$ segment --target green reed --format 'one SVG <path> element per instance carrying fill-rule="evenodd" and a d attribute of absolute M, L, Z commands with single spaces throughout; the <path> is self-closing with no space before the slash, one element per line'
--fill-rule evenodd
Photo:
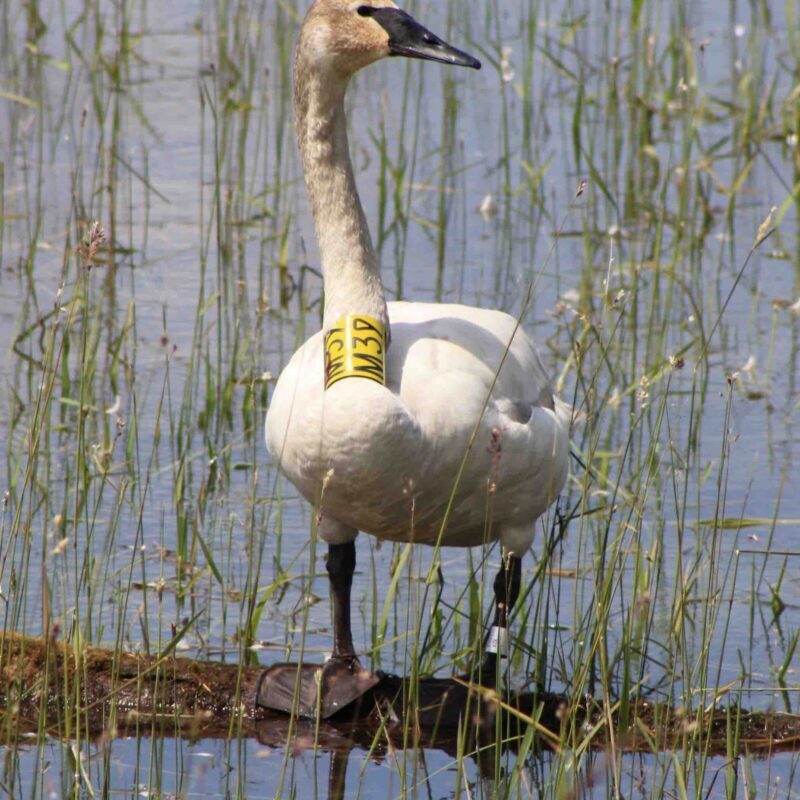
<path fill-rule="evenodd" d="M 536 289 L 523 323 L 535 331 L 560 392 L 581 413 L 573 432 L 576 463 L 561 503 L 539 523 L 535 553 L 527 558 L 509 673 L 515 683 L 566 691 L 576 701 L 568 706 L 559 750 L 545 759 L 537 751 L 535 728 L 523 721 L 517 749 L 484 751 L 464 731 L 446 768 L 430 768 L 411 725 L 401 732 L 406 749 L 393 760 L 394 790 L 399 797 L 434 791 L 455 796 L 531 797 L 585 793 L 601 777 L 608 797 L 634 794 L 641 766 L 621 752 L 640 697 L 663 699 L 686 713 L 682 747 L 672 755 L 655 752 L 646 760 L 644 792 L 654 796 L 752 796 L 756 768 L 748 758 L 737 765 L 738 708 L 771 691 L 785 710 L 796 711 L 798 637 L 790 590 L 797 578 L 797 550 L 785 550 L 793 468 L 777 413 L 766 412 L 770 461 L 781 478 L 768 504 L 749 499 L 739 475 L 749 468 L 735 440 L 744 410 L 770 405 L 792 414 L 797 327 L 787 306 L 798 297 L 797 190 L 800 164 L 789 140 L 799 129 L 797 3 L 783 3 L 783 31 L 773 21 L 776 4 L 730 5 L 705 45 L 688 3 L 665 7 L 646 0 L 600 8 L 530 2 L 510 10 L 493 1 L 413 10 L 439 15 L 442 33 L 463 40 L 485 60 L 484 71 L 473 82 L 455 73 L 424 73 L 415 63 L 377 68 L 395 76 L 386 111 L 371 97 L 371 77 L 354 84 L 353 111 L 370 129 L 358 129 L 362 195 L 377 197 L 372 225 L 392 290 L 398 298 L 450 300 L 452 297 L 521 313 L 521 298 L 532 280 Z M 5 630 L 59 632 L 79 659 L 86 643 L 153 653 L 185 650 L 243 664 L 319 656 L 330 637 L 325 577 L 312 514 L 266 462 L 261 426 L 277 370 L 319 323 L 322 297 L 291 126 L 291 48 L 302 10 L 293 2 L 221 2 L 197 21 L 195 204 L 176 224 L 171 188 L 154 165 L 170 142 L 169 124 L 150 113 L 148 85 L 164 61 L 147 39 L 158 29 L 156 8 L 123 3 L 2 6 L 3 140 L 12 144 L 0 159 L 0 292 L 14 300 L 3 386 L 5 506 L 0 518 L 0 582 Z M 359 541 L 355 639 L 365 646 L 371 665 L 421 678 L 471 668 L 490 604 L 499 550 L 468 554 Z M 85 715 L 66 704 L 56 731 L 46 729 L 43 709 L 35 760 L 40 769 L 53 757 L 63 796 L 111 795 L 115 746 L 86 740 Z M 152 797 L 189 790 L 187 753 L 143 736 L 135 741 L 134 784 L 148 784 Z M 711 705 L 728 704 L 730 762 L 710 758 L 700 712 Z M 226 790 L 243 798 L 259 767 L 241 744 L 228 744 L 227 759 L 241 771 L 225 778 Z M 9 747 L 4 784 L 19 795 L 44 796 L 44 778 L 25 783 L 26 757 Z M 616 722 L 606 716 L 592 729 L 571 725 L 586 692 L 615 705 Z M 310 789 L 292 749 L 282 751 L 276 796 Z M 762 285 L 771 270 L 786 269 L 787 286 L 765 318 Z M 781 226 L 741 270 L 757 230 L 772 205 Z M 196 294 L 184 304 L 169 282 L 181 283 L 186 270 L 171 263 L 190 253 Z M 96 219 L 108 238 L 91 259 L 79 249 Z M 734 43 L 722 74 L 710 55 L 727 36 Z M 374 792 L 376 779 L 365 761 L 355 796 Z M 470 107 L 492 94 L 491 124 Z M 742 645 L 740 619 L 747 620 L 744 642 L 769 642 L 769 654 Z M 154 301 L 147 284 L 164 274 L 163 299 Z M 493 765 L 491 785 L 478 781 L 476 763 Z M 759 354 L 759 364 L 742 371 L 741 349 Z M 476 214 L 486 196 L 497 205 L 485 219 Z M 776 67 L 764 43 L 782 42 Z M 62 693 L 80 697 L 82 673 Z M 606 743 L 601 763 L 591 751 L 599 737 Z M 12 717 L 4 715 L 6 739 L 13 735 Z M 64 741 L 48 751 L 45 734 Z M 379 752 L 387 733 L 379 731 L 373 752 Z"/>

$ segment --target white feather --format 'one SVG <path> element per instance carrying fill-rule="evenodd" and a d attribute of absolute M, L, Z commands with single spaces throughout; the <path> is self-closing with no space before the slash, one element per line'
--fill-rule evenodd
<path fill-rule="evenodd" d="M 383 539 L 469 547 L 498 537 L 512 552 L 521 553 L 531 544 L 534 523 L 563 487 L 567 469 L 569 411 L 554 412 L 552 393 L 537 351 L 528 335 L 504 312 L 454 305 L 400 302 L 388 304 L 392 339 L 387 358 L 387 387 L 365 379 L 346 379 L 323 390 L 323 334 L 317 333 L 297 351 L 281 375 L 272 398 L 266 424 L 267 445 L 282 470 L 308 501 L 318 504 L 324 515 Z M 460 468 L 478 422 L 478 432 L 456 489 Z M 442 523 L 455 488 L 456 493 L 445 528 Z M 496 374 L 510 341 L 503 368 Z"/>

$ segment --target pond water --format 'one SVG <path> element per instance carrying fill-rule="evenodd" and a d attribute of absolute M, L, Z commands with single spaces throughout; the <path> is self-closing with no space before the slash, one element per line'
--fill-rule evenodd
<path fill-rule="evenodd" d="M 419 0 L 408 8 L 430 28 L 484 61 L 480 73 L 391 59 L 359 75 L 347 97 L 354 165 L 390 296 L 498 307 L 524 317 L 563 396 L 578 408 L 572 475 L 558 507 L 569 519 L 563 539 L 551 510 L 524 565 L 525 589 L 510 676 L 518 686 L 535 674 L 550 688 L 616 698 L 635 689 L 678 706 L 736 702 L 751 708 L 800 711 L 800 479 L 798 471 L 800 300 L 800 8 L 796 1 L 751 3 Z M 47 629 L 102 645 L 159 653 L 188 622 L 176 649 L 199 658 L 272 663 L 305 652 L 320 660 L 332 645 L 322 545 L 312 546 L 313 512 L 271 468 L 261 428 L 274 379 L 296 346 L 320 327 L 321 291 L 314 235 L 292 134 L 291 49 L 306 3 L 293 0 L 150 3 L 46 1 L 2 8 L 0 71 L 0 316 L 4 514 L 0 526 L 0 583 L 4 628 L 37 635 Z M 3 785 L 11 796 L 327 797 L 330 777 L 346 770 L 346 796 L 428 797 L 797 796 L 798 756 L 710 758 L 689 749 L 675 754 L 501 754 L 504 775 L 486 773 L 472 757 L 440 750 L 316 749 L 310 741 L 161 739 L 142 737 L 13 744 L 4 748 Z M 386 546 L 361 535 L 353 604 L 355 644 L 373 666 L 405 675 L 414 661 L 440 675 L 463 669 L 476 635 L 470 610 L 487 609 L 499 553 Z M 93 219 L 109 239 L 87 271 L 77 249 Z M 749 255 L 758 235 L 778 228 Z"/>

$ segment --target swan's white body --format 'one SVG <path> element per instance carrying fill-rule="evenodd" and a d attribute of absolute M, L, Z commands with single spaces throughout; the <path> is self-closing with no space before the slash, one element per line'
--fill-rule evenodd
<path fill-rule="evenodd" d="M 391 342 L 386 359 L 387 385 L 360 378 L 346 378 L 324 389 L 323 332 L 316 334 L 296 352 L 277 382 L 266 420 L 266 443 L 280 469 L 320 512 L 320 535 L 330 544 L 350 543 L 360 529 L 383 539 L 470 546 L 498 538 L 513 555 L 521 555 L 532 543 L 535 521 L 565 484 L 568 455 L 568 413 L 559 411 L 534 344 L 506 313 L 456 305 L 385 302 L 379 266 L 355 185 L 349 154 L 343 98 L 353 72 L 388 54 L 418 55 L 475 66 L 477 62 L 423 30 L 412 52 L 390 37 L 403 37 L 416 23 L 398 10 L 390 0 L 317 0 L 306 17 L 298 41 L 295 70 L 295 108 L 297 137 L 316 226 L 324 277 L 325 311 L 322 330 L 330 331 L 345 314 L 369 315 L 390 330 Z"/>
<path fill-rule="evenodd" d="M 553 409 L 552 392 L 534 344 L 509 315 L 496 311 L 456 305 L 399 302 L 388 305 L 392 339 L 387 358 L 387 386 L 363 379 L 345 379 L 324 391 L 322 332 L 315 335 L 297 351 L 281 375 L 272 399 L 266 423 L 267 444 L 282 470 L 308 501 L 318 505 L 326 516 L 383 539 L 468 547 L 499 538 L 510 551 L 521 555 L 533 540 L 533 524 L 561 490 L 566 476 L 568 413 Z M 460 468 L 479 420 L 480 426 L 459 481 Z M 457 491 L 445 526 L 445 515 L 455 487 Z"/>

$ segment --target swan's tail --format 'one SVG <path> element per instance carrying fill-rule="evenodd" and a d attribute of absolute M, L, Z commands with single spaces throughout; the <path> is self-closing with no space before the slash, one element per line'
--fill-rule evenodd
<path fill-rule="evenodd" d="M 577 410 L 569 403 L 554 395 L 553 397 L 554 407 L 554 412 L 556 416 L 565 426 L 576 425 L 585 421 L 586 417 L 585 413 Z"/>

